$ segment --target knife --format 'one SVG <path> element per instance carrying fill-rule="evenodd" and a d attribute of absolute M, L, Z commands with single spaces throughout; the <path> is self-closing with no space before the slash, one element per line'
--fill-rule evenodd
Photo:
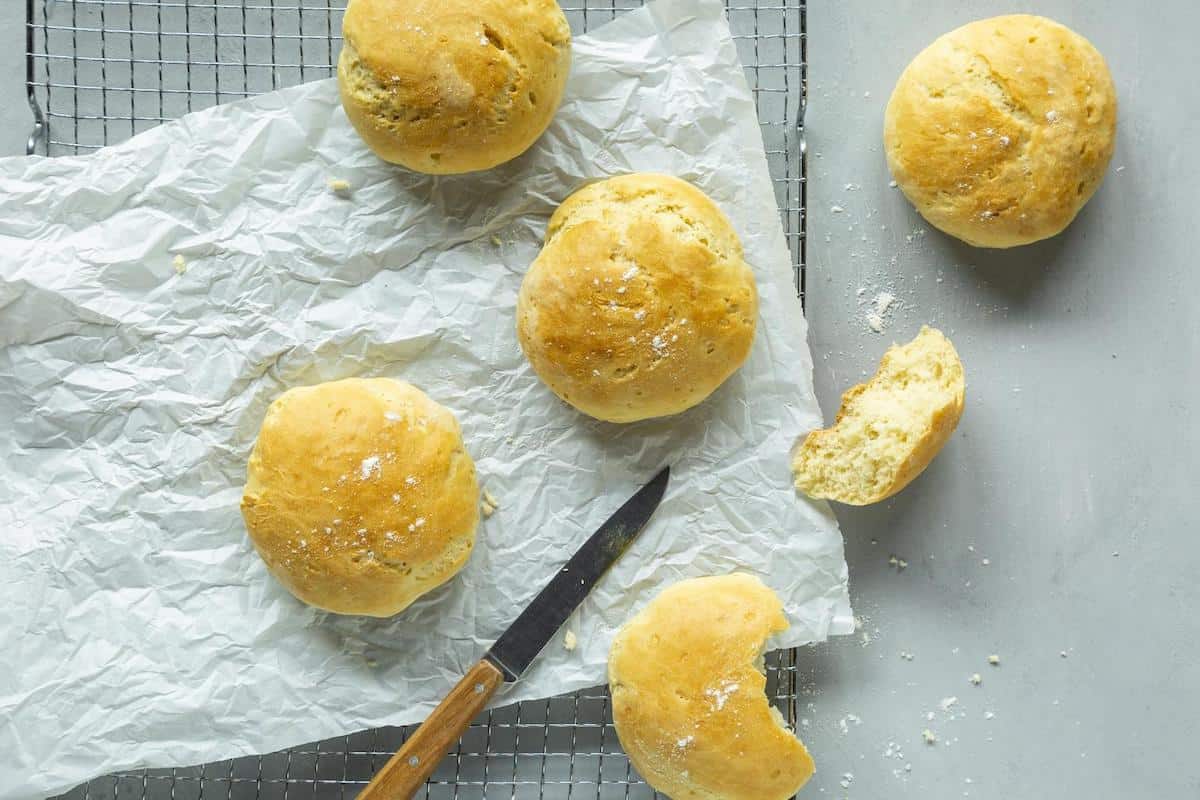
<path fill-rule="evenodd" d="M 610 566 L 621 556 L 645 526 L 664 495 L 669 479 L 669 467 L 664 468 L 637 492 L 596 530 L 484 655 L 365 787 L 357 800 L 408 800 L 417 792 L 502 683 L 517 681 Z"/>

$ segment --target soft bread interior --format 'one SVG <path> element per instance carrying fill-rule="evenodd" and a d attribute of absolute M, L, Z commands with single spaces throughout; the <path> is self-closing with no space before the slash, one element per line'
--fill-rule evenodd
<path fill-rule="evenodd" d="M 924 469 L 945 442 L 961 417 L 965 388 L 962 365 L 953 346 L 941 332 L 924 326 L 916 338 L 907 344 L 888 349 L 874 377 L 868 383 L 855 386 L 846 393 L 834 427 L 810 433 L 793 460 L 797 488 L 814 497 L 827 498 L 858 505 L 875 502 L 896 493 Z"/>

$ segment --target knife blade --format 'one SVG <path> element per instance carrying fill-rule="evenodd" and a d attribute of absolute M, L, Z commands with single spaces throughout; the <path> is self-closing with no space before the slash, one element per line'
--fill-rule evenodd
<path fill-rule="evenodd" d="M 621 556 L 641 531 L 662 499 L 669 480 L 670 467 L 665 467 L 604 522 L 576 552 L 493 645 L 484 657 L 501 669 L 507 682 L 515 681 L 523 673 L 612 564 Z"/>
<path fill-rule="evenodd" d="M 523 611 L 480 660 L 466 674 L 361 792 L 357 800 L 394 800 L 412 797 L 435 770 L 437 765 L 503 683 L 515 681 L 533 661 L 604 573 L 628 548 L 647 523 L 664 496 L 669 479 L 669 467 L 665 467 L 598 528 Z"/>

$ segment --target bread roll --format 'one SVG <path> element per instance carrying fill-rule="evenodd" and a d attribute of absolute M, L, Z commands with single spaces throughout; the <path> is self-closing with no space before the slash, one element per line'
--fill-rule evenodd
<path fill-rule="evenodd" d="M 560 398 L 585 413 L 602 420 L 626 422 L 679 413 L 703 401 L 743 363 L 749 353 L 755 330 L 758 303 L 754 275 L 743 259 L 742 247 L 729 221 L 705 194 L 678 178 L 654 174 L 633 174 L 596 182 L 572 194 L 551 217 L 542 250 L 523 280 L 517 304 L 518 339 L 535 372 Z"/>
<path fill-rule="evenodd" d="M 902 73 L 885 111 L 884 139 L 887 161 L 898 185 L 924 218 L 941 230 L 975 246 L 1004 248 L 1034 242 L 1057 234 L 1067 226 L 1099 186 L 1114 150 L 1117 104 L 1114 85 L 1104 59 L 1086 39 L 1052 20 L 1032 15 L 1010 15 L 980 20 L 945 34 L 918 55 Z"/>
<path fill-rule="evenodd" d="M 452 413 L 406 382 L 380 378 L 344 380 L 289 390 L 270 405 L 251 456 L 241 508 L 251 540 L 273 574 L 300 600 L 333 612 L 383 617 L 398 613 L 423 594 L 447 581 L 465 564 L 472 549 L 478 520 L 478 490 L 473 462 L 465 450 L 458 424 Z"/>
<path fill-rule="evenodd" d="M 867 383 L 854 386 L 844 394 L 834 427 L 810 432 L 792 460 L 796 487 L 811 497 L 826 498 L 853 505 L 867 505 L 895 495 L 922 472 L 942 448 L 958 424 L 964 408 L 965 383 L 962 365 L 952 343 L 938 330 L 923 326 L 917 337 L 906 345 L 893 345 L 884 355 L 876 373 Z"/>
<path fill-rule="evenodd" d="M 608 666 L 614 721 L 621 745 L 640 774 L 656 790 L 676 800 L 786 800 L 799 790 L 814 773 L 813 762 L 802 743 L 785 727 L 782 718 L 764 694 L 766 679 L 759 665 L 766 638 L 789 627 L 778 597 L 758 579 L 744 574 L 684 580 L 667 588 L 619 630 L 611 648 Z"/>
<path fill-rule="evenodd" d="M 444 174 L 484 170 L 513 159 L 525 151 L 545 131 L 561 101 L 570 66 L 570 30 L 564 15 L 554 0 L 351 0 L 343 18 L 344 43 L 338 62 L 339 89 L 347 116 L 364 141 L 380 158 L 423 173 Z"/>

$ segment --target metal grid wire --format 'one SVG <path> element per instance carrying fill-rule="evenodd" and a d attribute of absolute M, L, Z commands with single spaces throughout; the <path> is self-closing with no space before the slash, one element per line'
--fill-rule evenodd
<path fill-rule="evenodd" d="M 35 122 L 27 151 L 51 155 L 87 153 L 193 111 L 334 74 L 345 0 L 27 0 L 27 91 Z M 485 712 L 440 765 L 421 796 L 434 799 L 559 798 L 573 800 L 657 797 L 633 771 L 616 738 L 607 690 L 597 689 Z M 412 728 L 380 728 L 273 753 L 184 768 L 139 770 L 95 779 L 62 796 L 74 800 L 98 798 L 168 800 L 327 800 L 352 798 L 405 739 Z M 805 295 L 805 156 L 802 130 L 807 47 L 805 0 L 724 0 L 736 45 L 756 101 L 763 139 L 802 302 Z M 795 724 L 799 682 L 795 649 L 771 654 L 767 658 L 768 695 L 790 723 Z M 563 7 L 576 35 L 643 4 L 638 0 L 568 0 Z"/>

